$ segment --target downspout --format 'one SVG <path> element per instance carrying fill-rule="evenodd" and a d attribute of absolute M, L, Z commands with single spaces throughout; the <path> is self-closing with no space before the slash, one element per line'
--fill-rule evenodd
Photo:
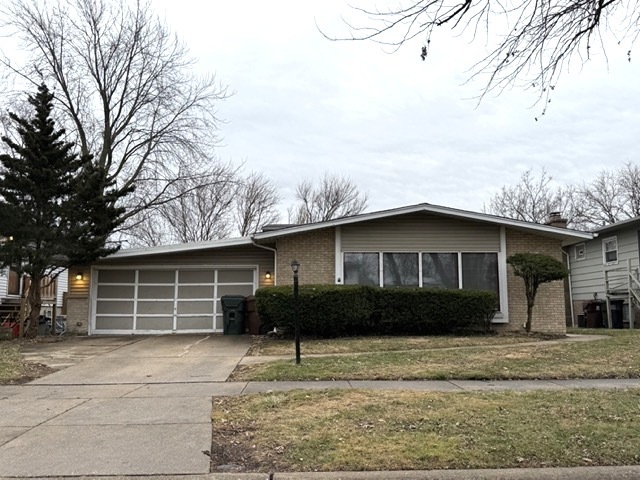
<path fill-rule="evenodd" d="M 567 269 L 570 271 L 567 277 L 568 283 L 569 293 L 570 307 L 570 311 L 572 322 L 572 327 L 576 328 L 576 321 L 574 312 L 574 308 L 572 292 L 571 272 L 570 267 L 570 255 L 563 249 L 561 250 L 566 257 L 567 261 Z"/>
<path fill-rule="evenodd" d="M 268 247 L 264 245 L 257 244 L 254 239 L 252 235 L 250 238 L 253 245 L 259 248 L 265 249 L 273 252 L 274 254 L 274 281 L 273 285 L 276 286 L 277 284 L 278 277 L 277 264 L 277 250 L 274 248 Z"/>

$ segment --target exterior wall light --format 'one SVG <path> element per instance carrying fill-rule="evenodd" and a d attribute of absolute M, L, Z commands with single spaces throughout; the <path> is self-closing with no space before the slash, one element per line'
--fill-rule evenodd
<path fill-rule="evenodd" d="M 83 274 L 82 272 L 78 272 L 75 277 L 75 279 L 79 281 L 83 280 Z"/>
<path fill-rule="evenodd" d="M 270 271 L 268 271 L 265 273 L 265 277 L 267 280 L 271 279 L 272 276 Z"/>

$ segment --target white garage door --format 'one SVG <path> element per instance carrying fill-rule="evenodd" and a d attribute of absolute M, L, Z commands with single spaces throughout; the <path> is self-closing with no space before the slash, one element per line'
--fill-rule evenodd
<path fill-rule="evenodd" d="M 255 291 L 258 271 L 254 268 L 240 267 L 194 269 L 101 269 L 94 271 L 93 280 L 92 333 L 107 334 L 140 333 L 139 334 L 223 332 L 223 319 L 220 298 L 225 295 L 252 295 Z"/>

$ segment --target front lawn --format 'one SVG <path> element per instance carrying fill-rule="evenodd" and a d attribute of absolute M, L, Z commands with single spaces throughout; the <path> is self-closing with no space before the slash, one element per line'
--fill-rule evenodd
<path fill-rule="evenodd" d="M 604 331 L 599 333 L 612 333 L 606 339 L 576 343 L 525 345 L 517 345 L 495 348 L 488 346 L 461 349 L 394 352 L 382 352 L 349 356 L 332 356 L 317 358 L 304 358 L 300 366 L 288 360 L 255 365 L 241 365 L 232 376 L 232 380 L 376 380 L 463 379 L 554 379 L 577 378 L 640 378 L 640 331 Z"/>
<path fill-rule="evenodd" d="M 640 460 L 640 390 L 616 391 L 554 391 L 470 393 L 443 393 L 395 391 L 330 390 L 326 391 L 299 391 L 224 398 L 215 396 L 212 416 L 213 428 L 212 465 L 232 464 L 243 465 L 248 471 L 335 471 L 476 468 L 543 467 L 639 464 Z"/>
<path fill-rule="evenodd" d="M 421 350 L 426 349 L 511 344 L 534 342 L 558 337 L 548 335 L 505 333 L 504 334 L 484 335 L 480 334 L 467 336 L 400 336 L 394 337 L 382 336 L 328 339 L 302 339 L 301 344 L 301 350 L 306 354 L 316 354 L 353 353 L 387 351 Z M 265 337 L 257 337 L 250 354 L 255 356 L 272 355 L 291 355 L 294 351 L 294 342 L 290 339 L 273 339 Z"/>
<path fill-rule="evenodd" d="M 15 341 L 0 341 L 0 385 L 5 384 L 9 384 L 24 383 L 51 373 L 55 370 L 47 366 L 35 363 L 25 362 L 20 352 L 20 344 Z"/>
<path fill-rule="evenodd" d="M 0 384 L 12 383 L 19 379 L 22 375 L 23 371 L 23 366 L 22 357 L 19 351 L 18 345 L 12 342 L 2 341 L 0 344 Z"/>

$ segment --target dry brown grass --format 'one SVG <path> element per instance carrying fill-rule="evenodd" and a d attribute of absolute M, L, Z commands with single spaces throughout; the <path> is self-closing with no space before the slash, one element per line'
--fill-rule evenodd
<path fill-rule="evenodd" d="M 373 352 L 419 350 L 479 346 L 515 344 L 541 341 L 556 337 L 533 334 L 526 334 L 504 333 L 506 334 L 458 336 L 428 336 L 364 337 L 310 340 L 302 339 L 301 344 L 301 350 L 308 354 L 335 354 Z M 263 337 L 256 337 L 250 354 L 258 356 L 265 355 L 290 355 L 294 350 L 293 340 L 275 339 Z"/>
<path fill-rule="evenodd" d="M 235 380 L 364 380 L 477 379 L 556 379 L 579 378 L 640 378 L 640 331 L 618 331 L 606 339 L 579 343 L 516 345 L 502 347 L 482 346 L 457 350 L 438 349 L 400 352 L 383 352 L 360 355 L 330 356 L 319 358 L 304 358 L 301 365 L 296 365 L 291 361 L 280 361 L 257 365 L 239 367 L 231 377 Z"/>
<path fill-rule="evenodd" d="M 637 464 L 640 460 L 640 438 L 637 434 L 637 425 L 640 420 L 640 391 L 553 391 L 482 393 L 439 393 L 384 391 L 331 390 L 319 392 L 299 391 L 214 399 L 213 420 L 213 465 L 233 463 L 254 471 L 304 471 L 526 467 Z"/>

